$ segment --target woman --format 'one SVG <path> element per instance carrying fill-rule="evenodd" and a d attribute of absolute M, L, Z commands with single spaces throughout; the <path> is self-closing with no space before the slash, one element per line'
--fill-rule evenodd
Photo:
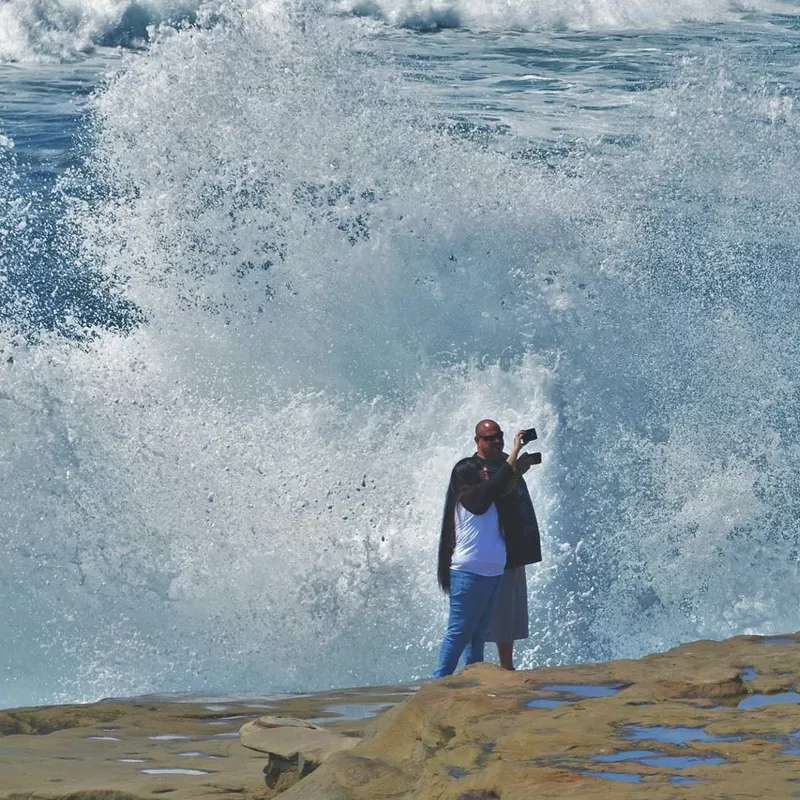
<path fill-rule="evenodd" d="M 433 675 L 437 678 L 452 674 L 466 648 L 466 664 L 484 661 L 484 646 L 500 582 L 506 563 L 506 549 L 495 500 L 506 492 L 514 476 L 514 468 L 525 431 L 520 429 L 515 436 L 512 449 L 504 465 L 490 478 L 487 470 L 473 458 L 461 459 L 453 469 L 446 497 L 439 548 L 438 582 L 450 599 L 448 627 L 441 646 L 439 663 Z"/>

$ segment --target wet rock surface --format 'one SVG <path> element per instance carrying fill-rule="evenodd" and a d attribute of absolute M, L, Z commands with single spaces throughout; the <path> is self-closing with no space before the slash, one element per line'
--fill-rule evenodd
<path fill-rule="evenodd" d="M 406 699 L 416 686 L 346 690 L 309 695 L 237 699 L 185 697 L 168 701 L 161 697 L 73 706 L 60 706 L 0 711 L 0 800 L 154 800 L 159 797 L 180 800 L 260 800 L 274 797 L 316 767 L 340 738 L 350 747 L 371 731 L 378 713 Z M 241 737 L 240 728 L 275 715 L 298 719 L 316 738 L 312 741 L 272 741 L 273 754 L 257 749 L 266 743 L 256 735 Z"/>
<path fill-rule="evenodd" d="M 509 673 L 488 665 L 475 665 L 458 676 L 424 685 L 418 694 L 381 717 L 376 733 L 350 752 L 334 754 L 312 774 L 281 796 L 287 800 L 364 800 L 375 798 L 437 798 L 444 800 L 564 798 L 639 798 L 651 800 L 678 798 L 787 798 L 797 796 L 800 771 L 800 703 L 791 701 L 800 677 L 800 645 L 793 635 L 772 643 L 759 637 L 739 637 L 723 642 L 701 641 L 638 660 Z M 780 701 L 770 705 L 750 705 L 741 701 L 764 695 Z"/>
<path fill-rule="evenodd" d="M 487 664 L 475 665 L 460 675 L 416 687 L 372 688 L 297 697 L 182 702 L 138 701 L 0 712 L 0 799 L 120 800 L 269 798 L 279 795 L 286 800 L 377 800 L 384 798 L 463 800 L 550 798 L 639 798 L 651 800 L 678 798 L 790 798 L 800 790 L 800 634 L 769 638 L 742 636 L 722 642 L 700 641 L 642 659 L 509 673 Z"/>

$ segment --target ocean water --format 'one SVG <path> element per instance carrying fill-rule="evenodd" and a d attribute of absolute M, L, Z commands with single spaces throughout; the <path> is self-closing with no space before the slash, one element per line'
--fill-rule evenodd
<path fill-rule="evenodd" d="M 536 424 L 545 461 L 529 481 L 543 530 L 545 561 L 528 569 L 532 633 L 518 657 L 525 667 L 641 655 L 689 640 L 800 629 L 798 435 L 800 198 L 800 8 L 796 3 L 714 0 L 491 0 L 6 0 L 0 7 L 0 647 L 0 707 L 160 692 L 276 693 L 408 681 L 431 675 L 447 607 L 434 582 L 443 488 L 452 462 L 471 451 L 473 424 L 488 415 L 509 429 Z"/>

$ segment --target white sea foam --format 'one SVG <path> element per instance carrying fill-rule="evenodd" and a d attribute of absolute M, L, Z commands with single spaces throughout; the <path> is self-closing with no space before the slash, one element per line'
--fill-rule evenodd
<path fill-rule="evenodd" d="M 403 0 L 337 0 L 338 7 L 350 13 L 376 17 L 395 25 L 423 30 L 460 27 L 483 29 L 517 29 L 528 30 L 560 28 L 574 30 L 644 29 L 661 30 L 684 22 L 709 22 L 729 20 L 745 11 L 770 11 L 787 10 L 792 14 L 795 8 L 771 0 L 742 3 L 725 0 L 677 0 L 668 4 L 648 0 L 536 0 Z"/>
<path fill-rule="evenodd" d="M 4 347 L 2 410 L 10 424 L 0 461 L 0 591 L 6 592 L 0 637 L 8 646 L 11 702 L 40 702 L 171 690 L 280 691 L 405 680 L 430 674 L 446 610 L 433 576 L 442 492 L 451 463 L 471 450 L 474 421 L 490 414 L 508 428 L 535 422 L 547 464 L 530 478 L 545 537 L 545 564 L 531 571 L 532 638 L 523 657 L 526 665 L 645 653 L 692 637 L 799 628 L 796 570 L 798 449 L 791 419 L 797 383 L 794 213 L 798 205 L 797 114 L 778 88 L 720 60 L 688 61 L 671 84 L 638 98 L 639 140 L 607 160 L 584 142 L 555 164 L 500 154 L 454 132 L 405 84 L 393 62 L 368 54 L 353 22 L 271 5 L 158 40 L 95 98 L 95 142 L 87 169 L 62 182 L 74 198 L 66 230 L 80 241 L 85 266 L 100 270 L 143 309 L 147 320 L 127 336 L 98 330 L 80 345 L 52 336 Z"/>
<path fill-rule="evenodd" d="M 530 202 L 504 192 L 508 161 L 488 154 L 479 163 L 395 94 L 404 87 L 379 65 L 367 71 L 337 20 L 295 20 L 254 11 L 245 21 L 171 37 L 134 63 L 97 101 L 99 142 L 92 181 L 110 186 L 110 202 L 74 206 L 87 261 L 124 280 L 150 321 L 128 337 L 102 336 L 87 349 L 61 345 L 17 349 L 6 401 L 25 446 L 7 461 L 6 487 L 27 495 L 38 519 L 8 519 L 4 531 L 15 537 L 33 523 L 35 544 L 18 553 L 35 576 L 14 592 L 52 581 L 60 589 L 26 605 L 21 628 L 5 631 L 18 653 L 27 652 L 56 610 L 49 598 L 77 610 L 59 638 L 63 696 L 126 694 L 191 685 L 232 686 L 278 690 L 356 682 L 427 674 L 444 607 L 438 596 L 432 567 L 441 497 L 450 463 L 471 447 L 470 429 L 489 412 L 511 427 L 535 419 L 545 446 L 558 425 L 547 397 L 548 366 L 519 347 L 533 332 L 520 316 L 510 350 L 504 308 L 527 309 L 535 283 L 514 265 L 539 234 L 528 232 Z M 361 647 L 378 651 L 364 675 L 352 672 Z M 367 641 L 384 641 L 384 619 L 393 619 L 391 643 L 374 649 Z M 463 182 L 461 202 L 441 178 Z M 530 189 L 540 198 L 543 178 L 531 174 Z M 167 90 L 180 84 L 180 102 Z M 53 426 L 37 426 L 53 413 Z"/>
<path fill-rule="evenodd" d="M 711 22 L 731 20 L 746 12 L 777 12 L 796 13 L 796 7 L 779 0 L 751 0 L 743 3 L 730 0 L 677 0 L 667 4 L 648 0 L 536 0 L 333 0 L 310 0 L 301 5 L 313 6 L 317 12 L 373 17 L 397 26 L 425 30 L 460 27 L 500 30 L 530 30 L 553 29 L 587 30 L 638 29 L 662 30 L 684 22 Z M 174 26 L 195 21 L 198 14 L 210 19 L 273 5 L 272 0 L 6 0 L 0 6 L 0 61 L 38 61 L 69 60 L 100 45 L 143 45 L 150 41 L 159 25 Z"/>
<path fill-rule="evenodd" d="M 7 0 L 0 5 L 0 62 L 9 61 L 27 62 L 71 59 L 77 54 L 91 50 L 99 44 L 144 44 L 149 38 L 148 27 L 171 21 L 176 22 L 189 18 L 200 4 L 200 0 Z"/>

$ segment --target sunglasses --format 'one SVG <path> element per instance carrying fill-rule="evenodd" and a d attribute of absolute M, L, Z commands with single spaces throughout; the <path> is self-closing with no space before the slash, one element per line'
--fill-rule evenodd
<path fill-rule="evenodd" d="M 504 434 L 501 432 L 496 434 L 483 436 L 479 436 L 478 438 L 483 439 L 489 441 L 502 441 L 504 438 Z"/>

